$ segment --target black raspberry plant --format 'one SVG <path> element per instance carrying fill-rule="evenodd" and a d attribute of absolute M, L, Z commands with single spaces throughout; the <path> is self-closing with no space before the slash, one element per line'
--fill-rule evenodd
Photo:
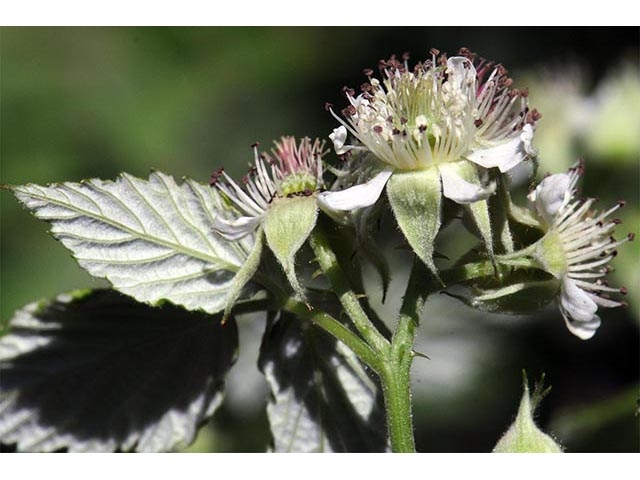
<path fill-rule="evenodd" d="M 48 185 L 4 186 L 37 217 L 51 223 L 51 232 L 90 274 L 110 281 L 112 289 L 75 291 L 25 306 L 10 320 L 8 333 L 0 338 L 0 441 L 27 451 L 173 450 L 193 441 L 198 427 L 221 405 L 225 376 L 236 360 L 238 319 L 249 313 L 262 314 L 267 321 L 258 364 L 271 389 L 267 409 L 274 451 L 415 451 L 411 399 L 411 369 L 420 315 L 430 294 L 460 287 L 469 294 L 459 297 L 472 307 L 496 313 L 529 309 L 519 294 L 536 288 L 536 309 L 555 299 L 570 333 L 586 341 L 602 325 L 596 309 L 625 305 L 615 296 L 627 290 L 609 286 L 604 278 L 618 248 L 634 236 L 616 240 L 612 235 L 620 221 L 609 217 L 622 203 L 598 213 L 592 209 L 594 199 L 577 199 L 576 183 L 586 168 L 580 162 L 568 172 L 549 175 L 530 191 L 527 208 L 511 200 L 509 171 L 536 163 L 535 129 L 542 116 L 530 106 L 527 90 L 516 90 L 505 66 L 484 60 L 464 47 L 453 57 L 432 49 L 427 59 L 410 66 L 408 55 L 379 62 L 380 80 L 368 69 L 360 93 L 343 88 L 348 103 L 339 116 L 329 109 L 339 124 L 329 135 L 336 152 L 326 149 L 323 140 L 282 136 L 268 152 L 253 146 L 253 163 L 242 181 L 219 169 L 208 185 L 186 178 L 182 183 L 159 171 L 142 180 L 123 173 L 116 181 L 91 180 Z M 389 207 L 407 245 L 412 267 L 397 317 L 381 318 L 369 302 L 362 275 L 362 265 L 371 262 L 388 285 L 387 252 L 377 246 L 373 224 L 390 218 L 379 213 Z M 542 395 L 530 396 L 527 383 L 516 421 L 497 445 L 495 451 L 563 451 L 554 439 L 536 428 L 531 414 Z M 479 236 L 481 243 L 455 261 L 437 255 L 438 234 L 443 223 L 462 214 L 473 221 L 451 224 Z"/>

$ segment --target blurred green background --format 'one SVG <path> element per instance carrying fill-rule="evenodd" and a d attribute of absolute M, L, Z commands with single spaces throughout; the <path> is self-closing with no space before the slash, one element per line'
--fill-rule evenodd
<path fill-rule="evenodd" d="M 92 177 L 113 178 L 123 170 L 142 177 L 152 168 L 205 181 L 219 165 L 239 175 L 253 157 L 249 145 L 259 140 L 264 147 L 283 134 L 326 137 L 336 123 L 323 108 L 325 102 L 344 105 L 339 88 L 363 83 L 362 69 L 393 53 L 411 52 L 416 60 L 425 58 L 431 46 L 452 54 L 465 45 L 485 57 L 506 64 L 519 87 L 529 87 L 531 103 L 543 113 L 535 142 L 540 151 L 541 171 L 561 172 L 579 156 L 587 160 L 584 194 L 600 197 L 602 206 L 627 198 L 620 235 L 632 230 L 639 234 L 640 112 L 639 34 L 637 28 L 225 28 L 1 28 L 0 35 L 0 179 L 3 184 L 48 183 Z M 639 364 L 640 255 L 637 241 L 620 250 L 612 283 L 628 287 L 630 308 L 602 311 L 603 325 L 594 339 L 583 343 L 568 334 L 555 308 L 533 317 L 488 316 L 469 310 L 446 297 L 435 299 L 426 312 L 420 334 L 420 348 L 432 358 L 416 364 L 414 371 L 416 435 L 420 451 L 489 451 L 510 423 L 519 402 L 522 367 L 533 377 L 544 371 L 553 390 L 540 409 L 538 422 L 570 451 L 639 451 L 640 445 L 637 410 Z M 1 233 L 0 319 L 6 323 L 13 311 L 32 300 L 76 288 L 104 285 L 81 270 L 62 246 L 46 234 L 48 226 L 34 219 L 5 191 L 0 196 Z M 224 409 L 202 433 L 191 451 L 263 451 L 269 439 L 264 413 L 265 386 L 255 366 L 261 323 L 245 321 L 241 335 L 241 358 L 232 376 Z M 406 258 L 394 253 L 396 300 L 400 293 Z M 395 304 L 392 300 L 380 308 L 392 318 Z M 456 242 L 456 236 L 445 230 L 442 242 Z M 527 184 L 515 196 L 522 204 Z"/>

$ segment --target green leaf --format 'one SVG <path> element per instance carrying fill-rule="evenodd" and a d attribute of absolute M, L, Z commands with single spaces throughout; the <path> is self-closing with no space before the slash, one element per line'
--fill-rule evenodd
<path fill-rule="evenodd" d="M 267 411 L 274 442 L 273 447 L 276 452 L 380 452 L 388 449 L 381 393 L 375 380 L 368 374 L 352 352 L 335 339 L 311 324 L 289 315 L 283 314 L 265 335 L 259 362 L 271 388 L 272 395 Z"/>
<path fill-rule="evenodd" d="M 425 170 L 404 172 L 396 171 L 389 180 L 386 188 L 391 207 L 400 228 L 413 250 L 431 271 L 437 275 L 437 269 L 433 260 L 435 238 L 440 228 L 441 220 L 441 183 L 438 168 L 430 168 Z"/>
<path fill-rule="evenodd" d="M 200 424 L 215 412 L 221 402 L 225 376 L 235 360 L 237 348 L 237 329 L 234 320 L 220 326 L 219 318 L 167 305 L 160 308 L 149 307 L 111 290 L 96 290 L 64 294 L 51 301 L 35 302 L 18 311 L 10 322 L 10 332 L 0 339 L 0 443 L 15 444 L 20 451 L 52 451 L 64 448 L 74 451 L 98 452 L 120 450 L 169 451 L 192 442 Z"/>
<path fill-rule="evenodd" d="M 299 298 L 305 299 L 304 291 L 297 278 L 295 270 L 295 255 L 307 239 L 314 227 L 318 216 L 318 208 L 315 196 L 296 197 L 277 199 L 273 202 L 267 212 L 264 225 L 264 231 L 268 245 L 280 263 L 288 279 Z"/>
<path fill-rule="evenodd" d="M 228 242 L 213 234 L 212 226 L 214 215 L 222 215 L 225 207 L 215 190 L 191 180 L 178 185 L 172 177 L 159 172 L 153 172 L 147 181 L 123 173 L 115 182 L 96 179 L 75 183 L 56 184 L 46 187 L 30 184 L 23 186 L 11 187 L 16 197 L 39 218 L 51 222 L 51 233 L 68 248 L 81 266 L 94 276 L 107 278 L 116 289 L 144 303 L 157 304 L 166 300 L 189 309 L 214 313 L 224 309 L 235 273 L 243 264 L 253 244 L 253 237 L 249 236 L 239 242 Z"/>

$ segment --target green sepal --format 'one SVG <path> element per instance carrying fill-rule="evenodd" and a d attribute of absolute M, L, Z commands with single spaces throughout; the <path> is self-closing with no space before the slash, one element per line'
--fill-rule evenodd
<path fill-rule="evenodd" d="M 236 301 L 238 300 L 244 288 L 254 275 L 259 266 L 262 255 L 263 243 L 263 230 L 261 226 L 255 233 L 255 242 L 252 249 L 241 268 L 236 273 L 228 294 L 222 319 L 222 323 L 226 322 Z"/>
<path fill-rule="evenodd" d="M 508 188 L 509 178 L 504 174 L 497 172 L 495 179 L 498 185 L 497 194 L 490 201 L 490 210 L 492 214 L 492 229 L 494 238 L 499 238 L 504 253 L 512 253 L 515 249 L 514 239 L 509 220 L 509 216 L 508 212 L 509 208 L 510 197 Z"/>
<path fill-rule="evenodd" d="M 441 224 L 441 182 L 438 168 L 433 167 L 425 170 L 403 172 L 399 171 L 394 172 L 387 184 L 386 188 L 389 201 L 398 225 L 415 253 L 431 271 L 434 275 L 439 276 L 433 258 L 435 239 Z"/>
<path fill-rule="evenodd" d="M 548 279 L 546 280 L 534 280 L 522 282 L 511 283 L 505 286 L 498 288 L 478 291 L 476 295 L 472 296 L 467 303 L 474 308 L 483 311 L 505 314 L 514 314 L 518 315 L 535 312 L 540 310 L 557 297 L 558 283 L 555 279 Z"/>
<path fill-rule="evenodd" d="M 466 206 L 484 242 L 487 253 L 490 259 L 495 263 L 494 254 L 494 249 L 491 218 L 489 211 L 489 200 L 481 200 L 470 204 Z"/>
<path fill-rule="evenodd" d="M 533 412 L 546 392 L 540 391 L 537 386 L 532 397 L 530 394 L 528 384 L 525 377 L 524 386 L 524 391 L 515 421 L 508 430 L 498 442 L 494 448 L 493 453 L 563 453 L 562 447 L 551 437 L 540 430 L 535 424 L 533 418 Z"/>
<path fill-rule="evenodd" d="M 361 209 L 354 213 L 354 221 L 356 229 L 356 236 L 358 249 L 361 254 L 373 267 L 379 275 L 382 283 L 382 303 L 385 303 L 386 297 L 390 282 L 390 268 L 387 259 L 373 237 L 373 226 L 379 219 L 381 212 L 377 203 L 371 207 Z"/>
<path fill-rule="evenodd" d="M 506 200 L 508 215 L 514 220 L 525 226 L 541 229 L 543 226 L 531 209 L 522 207 L 514 203 L 509 192 L 507 190 L 504 194 Z"/>
<path fill-rule="evenodd" d="M 304 290 L 297 278 L 295 270 L 295 255 L 307 239 L 316 224 L 318 213 L 318 209 L 315 196 L 307 196 L 305 197 L 292 197 L 275 199 L 266 214 L 264 225 L 264 231 L 268 245 L 281 265 L 290 283 L 296 294 L 301 300 L 305 299 Z"/>

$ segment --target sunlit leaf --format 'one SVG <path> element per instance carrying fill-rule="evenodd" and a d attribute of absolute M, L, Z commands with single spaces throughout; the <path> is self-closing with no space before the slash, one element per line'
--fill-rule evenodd
<path fill-rule="evenodd" d="M 19 451 L 51 451 L 66 448 L 71 451 L 111 451 L 116 450 L 169 451 L 192 442 L 199 425 L 212 414 L 221 403 L 224 378 L 235 359 L 237 347 L 237 329 L 233 319 L 221 327 L 219 318 L 167 305 L 159 308 L 148 307 L 112 290 L 95 290 L 61 295 L 52 301 L 35 302 L 18 311 L 9 323 L 10 332 L 0 339 L 0 443 L 16 444 Z"/>
<path fill-rule="evenodd" d="M 378 452 L 387 450 L 386 430 L 380 392 L 376 381 L 364 369 L 353 353 L 340 343 L 316 327 L 299 319 L 283 314 L 267 333 L 264 339 L 259 363 L 270 385 L 272 396 L 267 411 L 273 437 L 273 447 L 276 452 Z"/>
<path fill-rule="evenodd" d="M 107 278 L 117 290 L 132 296 L 138 301 L 154 304 L 167 300 L 191 310 L 200 309 L 212 314 L 223 309 L 236 271 L 243 265 L 254 238 L 248 237 L 239 242 L 228 242 L 215 235 L 211 227 L 214 216 L 225 209 L 214 189 L 191 180 L 178 185 L 171 176 L 154 171 L 147 181 L 123 174 L 114 182 L 94 179 L 78 183 L 55 184 L 47 187 L 30 184 L 11 188 L 18 199 L 38 217 L 51 223 L 51 231 L 73 254 L 79 264 L 94 276 Z"/>

